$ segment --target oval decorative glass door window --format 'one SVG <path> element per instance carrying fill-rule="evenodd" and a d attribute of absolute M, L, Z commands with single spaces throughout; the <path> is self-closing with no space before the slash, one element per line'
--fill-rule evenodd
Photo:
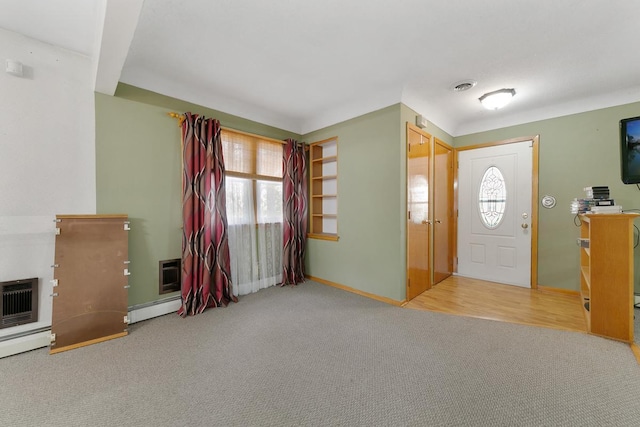
<path fill-rule="evenodd" d="M 499 226 L 504 216 L 507 195 L 505 181 L 504 177 L 500 170 L 495 166 L 491 166 L 485 172 L 481 180 L 478 201 L 480 216 L 484 225 L 490 229 L 494 229 Z"/>

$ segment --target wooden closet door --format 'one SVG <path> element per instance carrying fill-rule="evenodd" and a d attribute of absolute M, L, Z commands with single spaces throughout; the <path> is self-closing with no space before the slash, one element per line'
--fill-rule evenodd
<path fill-rule="evenodd" d="M 117 215 L 100 215 L 90 216 L 60 215 L 56 217 L 59 233 L 56 237 L 54 275 L 58 285 L 54 287 L 52 323 L 51 331 L 56 338 L 51 347 L 51 354 L 102 341 L 126 335 L 128 303 L 128 228 L 127 216 Z"/>
<path fill-rule="evenodd" d="M 434 285 L 453 274 L 453 229 L 454 225 L 453 210 L 454 206 L 453 187 L 454 170 L 453 165 L 453 148 L 436 138 L 434 146 L 434 176 L 433 180 L 434 198 L 434 219 L 433 223 L 434 233 L 434 245 L 433 249 L 434 265 Z"/>
<path fill-rule="evenodd" d="M 429 192 L 430 136 L 408 122 L 407 127 L 407 258 L 407 300 L 410 300 L 431 288 L 430 231 L 431 224 Z"/>

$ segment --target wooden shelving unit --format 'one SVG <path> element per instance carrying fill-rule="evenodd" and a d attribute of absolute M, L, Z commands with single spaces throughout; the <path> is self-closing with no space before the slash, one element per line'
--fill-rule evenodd
<path fill-rule="evenodd" d="M 639 214 L 584 214 L 580 216 L 582 223 L 579 237 L 585 242 L 580 249 L 580 295 L 589 333 L 626 342 L 633 343 L 633 221 Z"/>
<path fill-rule="evenodd" d="M 338 193 L 337 182 L 338 178 L 337 165 L 338 161 L 337 150 L 337 137 L 310 144 L 310 222 L 309 237 L 330 240 L 338 240 L 337 224 L 338 220 L 337 203 Z"/>

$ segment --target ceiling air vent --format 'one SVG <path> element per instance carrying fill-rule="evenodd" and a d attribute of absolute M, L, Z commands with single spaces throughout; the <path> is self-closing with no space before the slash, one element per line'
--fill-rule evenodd
<path fill-rule="evenodd" d="M 477 83 L 476 81 L 472 80 L 463 80 L 465 81 L 460 81 L 453 84 L 451 87 L 453 91 L 458 92 L 465 91 L 470 89 L 474 87 Z"/>

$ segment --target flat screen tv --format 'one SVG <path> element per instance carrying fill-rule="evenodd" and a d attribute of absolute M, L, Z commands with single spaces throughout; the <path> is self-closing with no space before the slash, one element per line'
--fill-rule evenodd
<path fill-rule="evenodd" d="M 620 137 L 621 169 L 621 178 L 624 184 L 636 184 L 640 183 L 640 117 L 627 118 L 620 121 Z"/>

